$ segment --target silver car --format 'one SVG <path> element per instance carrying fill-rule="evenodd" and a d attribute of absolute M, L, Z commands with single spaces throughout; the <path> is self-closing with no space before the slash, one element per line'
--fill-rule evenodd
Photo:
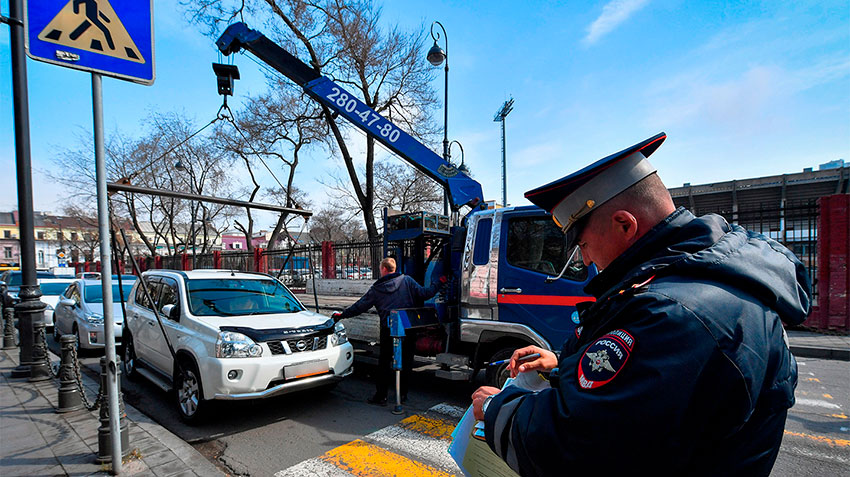
<path fill-rule="evenodd" d="M 44 323 L 47 331 L 52 331 L 55 338 L 58 336 L 55 330 L 54 321 L 54 311 L 56 306 L 63 295 L 67 288 L 74 280 L 73 278 L 39 278 L 38 282 L 42 295 L 40 300 L 46 304 L 44 312 Z"/>
<path fill-rule="evenodd" d="M 105 344 L 103 319 L 104 309 L 102 290 L 102 284 L 100 280 L 77 279 L 70 284 L 56 306 L 54 312 L 54 335 L 74 334 L 77 338 L 78 347 L 88 349 L 103 348 Z M 120 344 L 122 335 L 123 313 L 121 306 L 121 293 L 117 281 L 117 276 L 112 279 L 112 293 L 113 297 L 112 310 L 115 326 L 115 337 L 116 345 Z M 123 296 L 126 301 L 135 282 L 135 276 L 122 276 Z"/>

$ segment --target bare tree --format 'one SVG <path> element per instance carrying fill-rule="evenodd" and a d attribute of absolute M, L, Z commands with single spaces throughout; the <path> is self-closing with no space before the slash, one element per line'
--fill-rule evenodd
<path fill-rule="evenodd" d="M 341 241 L 362 240 L 366 238 L 364 231 L 358 222 L 352 217 L 347 217 L 337 208 L 329 207 L 321 210 L 310 219 L 310 234 L 312 239 L 318 242 L 327 241 Z"/>
<path fill-rule="evenodd" d="M 228 196 L 232 194 L 232 181 L 226 172 L 230 158 L 215 147 L 207 136 L 193 136 L 197 131 L 190 120 L 179 114 L 153 114 L 146 122 L 150 128 L 146 137 L 134 138 L 117 132 L 110 134 L 105 148 L 108 180 L 129 182 L 141 186 L 211 195 Z M 209 229 L 222 230 L 228 227 L 221 222 L 229 219 L 227 208 L 194 203 L 170 198 L 128 193 L 117 193 L 111 197 L 111 208 L 115 217 L 129 221 L 139 239 L 153 256 L 161 247 L 173 254 L 186 249 L 195 224 L 202 222 L 205 240 L 201 248 L 206 252 L 216 236 L 206 233 Z M 54 158 L 56 168 L 46 173 L 53 179 L 74 191 L 68 198 L 68 203 L 94 216 L 95 193 L 94 164 L 90 139 L 83 138 L 79 148 L 65 150 Z"/>
<path fill-rule="evenodd" d="M 215 37 L 225 25 L 236 18 L 252 20 L 269 28 L 270 36 L 287 47 L 292 53 L 303 57 L 318 73 L 331 77 L 357 94 L 363 102 L 421 140 L 432 138 L 435 131 L 431 113 L 437 103 L 431 84 L 433 69 L 422 59 L 424 27 L 407 34 L 394 27 L 385 30 L 380 26 L 381 10 L 369 0 L 345 2 L 341 0 L 273 0 L 255 1 L 211 0 L 203 3 L 183 2 L 192 21 L 206 26 L 209 34 Z M 344 121 L 338 120 L 326 106 L 319 106 L 329 132 L 323 138 L 327 146 L 341 156 L 351 187 L 351 193 L 357 204 L 370 239 L 375 240 L 379 235 L 375 218 L 376 201 L 375 172 L 376 155 L 374 138 L 350 134 L 352 127 Z M 365 141 L 365 166 L 360 170 L 351 152 L 355 141 Z"/>

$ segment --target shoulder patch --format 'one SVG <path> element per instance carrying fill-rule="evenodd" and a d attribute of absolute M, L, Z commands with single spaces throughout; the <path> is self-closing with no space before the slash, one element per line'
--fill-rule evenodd
<path fill-rule="evenodd" d="M 602 386 L 612 381 L 624 366 L 629 358 L 635 343 L 634 337 L 625 330 L 619 329 L 604 335 L 588 346 L 579 361 L 577 373 L 579 386 L 583 389 L 594 389 Z"/>

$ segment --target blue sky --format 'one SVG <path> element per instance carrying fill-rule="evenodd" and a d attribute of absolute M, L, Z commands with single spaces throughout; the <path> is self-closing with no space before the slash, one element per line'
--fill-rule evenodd
<path fill-rule="evenodd" d="M 668 140 L 651 158 L 669 187 L 795 172 L 836 159 L 850 160 L 850 8 L 845 1 L 689 2 L 678 0 L 617 0 L 606 2 L 415 1 L 385 1 L 383 22 L 412 30 L 438 19 L 449 33 L 449 138 L 462 142 L 466 160 L 489 200 L 501 197 L 500 128 L 492 116 L 511 95 L 516 107 L 507 120 L 508 203 L 526 204 L 523 193 L 664 130 Z M 151 111 L 180 111 L 193 118 L 198 128 L 212 119 L 220 104 L 210 63 L 219 59 L 212 41 L 185 20 L 180 9 L 170 1 L 158 1 L 155 8 L 156 82 L 150 87 L 104 78 L 104 109 L 107 134 L 117 131 L 130 135 L 144 132 L 143 118 Z M 30 112 L 36 210 L 60 210 L 64 193 L 43 176 L 57 150 L 79 147 L 78 135 L 91 136 L 91 98 L 89 74 L 28 60 Z M 8 173 L 0 175 L 0 210 L 16 208 L 8 26 L 0 27 L 0 165 Z M 327 198 L 319 179 L 342 162 L 316 153 L 300 164 L 297 185 L 310 193 L 317 211 Z M 258 94 L 267 88 L 259 67 L 242 54 L 235 59 L 242 76 L 231 104 L 236 110 L 248 94 Z M 433 86 L 442 98 L 444 74 L 437 68 Z M 8 0 L 1 1 L 3 15 L 8 15 Z M 273 181 L 270 176 L 262 179 L 269 186 Z"/>

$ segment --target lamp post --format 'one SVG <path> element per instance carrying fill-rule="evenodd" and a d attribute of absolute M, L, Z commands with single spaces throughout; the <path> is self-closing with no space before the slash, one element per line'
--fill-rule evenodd
<path fill-rule="evenodd" d="M 31 381 L 45 380 L 50 378 L 49 371 L 43 360 L 44 355 L 40 355 L 41 349 L 34 346 L 36 324 L 43 330 L 44 310 L 46 306 L 40 299 L 42 295 L 36 276 L 34 222 L 28 102 L 27 77 L 24 44 L 23 2 L 19 0 L 10 0 L 9 5 L 9 18 L 0 16 L 0 21 L 9 25 L 12 74 L 12 86 L 18 203 L 19 217 L 21 285 L 19 295 L 21 301 L 15 305 L 15 311 L 19 321 L 20 341 L 20 365 L 12 371 L 12 377 L 29 377 Z"/>
<path fill-rule="evenodd" d="M 439 66 L 445 62 L 445 86 L 444 109 L 444 127 L 443 150 L 443 157 L 445 161 L 451 163 L 450 159 L 449 142 L 447 138 L 448 116 L 448 76 L 449 68 L 447 55 L 448 43 L 446 31 L 442 24 L 438 21 L 434 21 L 431 26 L 431 35 L 434 41 L 433 45 L 428 52 L 427 59 L 433 66 Z M 437 42 L 440 38 L 440 32 L 435 30 L 435 25 L 438 25 L 442 31 L 442 37 L 445 44 L 445 49 L 441 48 Z M 444 215 L 448 215 L 448 200 L 444 191 Z"/>

